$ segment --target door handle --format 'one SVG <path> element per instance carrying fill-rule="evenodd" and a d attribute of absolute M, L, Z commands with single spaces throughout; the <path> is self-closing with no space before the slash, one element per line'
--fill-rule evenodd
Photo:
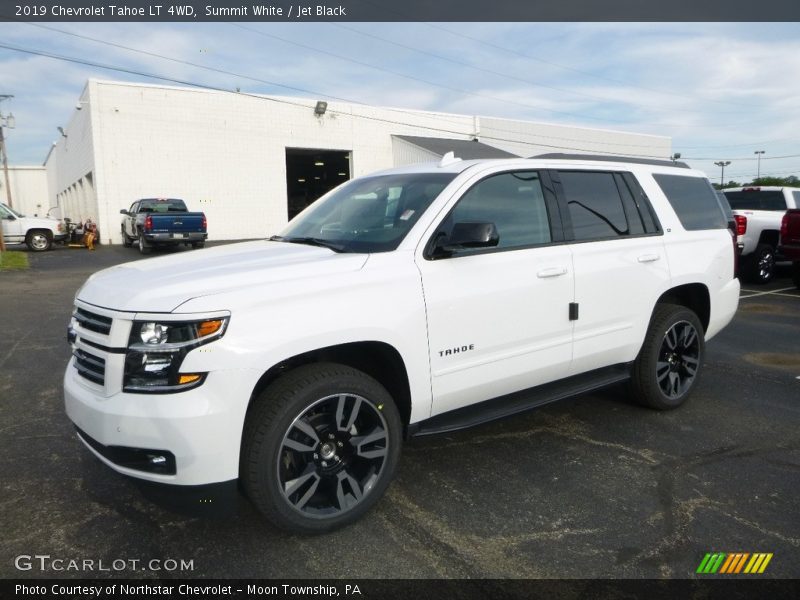
<path fill-rule="evenodd" d="M 554 267 L 550 268 L 544 269 L 537 273 L 537 278 L 548 278 L 555 277 L 563 275 L 567 273 L 567 269 L 564 267 Z"/>
<path fill-rule="evenodd" d="M 643 263 L 658 261 L 660 259 L 660 255 L 654 254 L 646 254 L 638 257 L 638 262 Z"/>

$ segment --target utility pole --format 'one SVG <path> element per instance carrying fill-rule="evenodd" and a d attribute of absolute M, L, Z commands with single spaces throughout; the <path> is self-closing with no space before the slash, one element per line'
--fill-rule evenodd
<path fill-rule="evenodd" d="M 4 115 L 0 111 L 0 149 L 2 149 L 3 165 L 7 198 L 9 207 L 13 208 L 7 162 L 7 157 L 3 126 L 13 128 L 15 124 L 13 114 L 9 113 L 7 117 L 2 116 Z M 2 225 L 3 218 L 0 218 L 0 253 L 6 250 Z M 0 94 L 0 102 L 12 98 L 14 95 Z"/>
<path fill-rule="evenodd" d="M 760 179 L 760 165 L 761 155 L 765 154 L 765 150 L 759 150 L 761 151 L 756 151 L 753 153 L 757 155 L 758 162 L 757 175 L 757 180 Z"/>
<path fill-rule="evenodd" d="M 724 187 L 724 168 L 732 163 L 730 162 L 732 161 L 718 161 L 714 163 L 715 165 L 721 167 L 721 171 L 720 188 Z"/>

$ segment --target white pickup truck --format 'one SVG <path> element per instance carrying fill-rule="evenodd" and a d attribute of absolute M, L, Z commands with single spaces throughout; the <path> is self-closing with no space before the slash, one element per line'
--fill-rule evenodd
<path fill-rule="evenodd" d="M 49 250 L 53 243 L 65 240 L 68 235 L 65 230 L 63 222 L 59 220 L 46 217 L 27 217 L 0 202 L 0 217 L 3 221 L 2 226 L 4 240 L 6 244 L 20 244 L 25 243 L 31 251 L 38 252 Z"/>
<path fill-rule="evenodd" d="M 705 343 L 730 322 L 737 308 L 740 286 L 734 274 L 736 241 L 711 185 L 702 173 L 671 162 L 552 156 L 532 159 L 459 161 L 410 166 L 348 181 L 311 205 L 277 235 L 265 240 L 129 263 L 94 274 L 77 293 L 68 335 L 73 355 L 63 379 L 66 411 L 83 443 L 107 466 L 201 507 L 216 508 L 242 486 L 254 505 L 276 525 L 298 532 L 322 532 L 351 523 L 383 495 L 395 470 L 404 437 L 450 432 L 619 382 L 629 382 L 634 399 L 660 411 L 679 407 L 690 395 L 703 368 Z"/>
<path fill-rule="evenodd" d="M 723 191 L 733 211 L 737 226 L 738 242 L 741 249 L 742 275 L 751 282 L 765 284 L 773 278 L 776 261 L 781 259 L 777 252 L 782 218 L 787 209 L 800 208 L 800 188 L 769 186 L 750 186 L 723 189 Z"/>

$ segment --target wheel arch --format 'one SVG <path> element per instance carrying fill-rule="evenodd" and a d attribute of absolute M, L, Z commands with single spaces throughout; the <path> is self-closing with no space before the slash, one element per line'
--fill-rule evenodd
<path fill-rule="evenodd" d="M 772 246 L 773 248 L 777 248 L 779 241 L 779 230 L 766 230 L 762 231 L 757 244 L 766 244 Z"/>
<path fill-rule="evenodd" d="M 376 341 L 361 341 L 340 344 L 310 351 L 288 358 L 273 366 L 263 373 L 253 389 L 248 406 L 248 417 L 254 401 L 268 386 L 284 375 L 303 365 L 326 362 L 342 364 L 361 371 L 374 378 L 385 387 L 395 402 L 404 426 L 409 424 L 411 413 L 411 395 L 408 374 L 405 362 L 399 352 L 388 343 Z"/>
<path fill-rule="evenodd" d="M 704 333 L 707 331 L 710 320 L 710 312 L 711 308 L 710 295 L 707 286 L 701 283 L 689 283 L 672 288 L 663 293 L 656 302 L 656 305 L 666 303 L 680 305 L 690 309 L 698 316 L 702 325 Z"/>

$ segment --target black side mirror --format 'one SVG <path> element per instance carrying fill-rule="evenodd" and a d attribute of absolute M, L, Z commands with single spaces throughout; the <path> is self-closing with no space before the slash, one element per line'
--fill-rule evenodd
<path fill-rule="evenodd" d="M 129 214 L 128 210 L 124 209 L 121 209 L 120 212 L 120 214 L 128 215 Z"/>
<path fill-rule="evenodd" d="M 449 237 L 443 236 L 437 240 L 434 249 L 434 255 L 439 256 L 451 254 L 457 250 L 493 247 L 499 243 L 499 236 L 495 224 L 490 222 L 458 222 L 453 225 L 452 231 Z"/>

